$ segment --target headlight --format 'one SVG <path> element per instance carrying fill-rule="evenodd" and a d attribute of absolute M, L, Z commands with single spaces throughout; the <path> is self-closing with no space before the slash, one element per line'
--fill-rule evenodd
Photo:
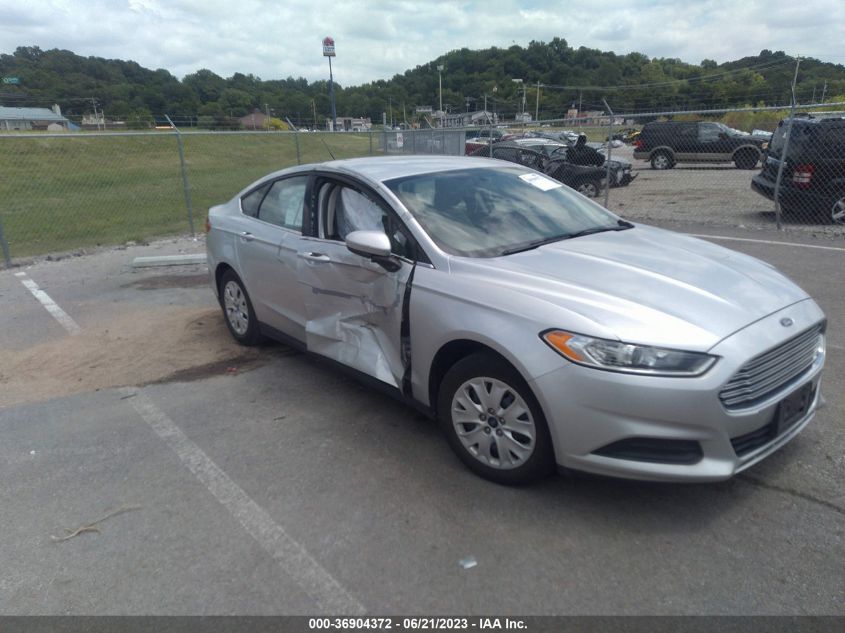
<path fill-rule="evenodd" d="M 553 349 L 571 361 L 583 365 L 605 370 L 626 373 L 665 376 L 690 377 L 702 375 L 716 362 L 717 357 L 704 353 L 645 346 L 591 337 L 559 330 L 549 330 L 540 334 L 541 338 Z"/>

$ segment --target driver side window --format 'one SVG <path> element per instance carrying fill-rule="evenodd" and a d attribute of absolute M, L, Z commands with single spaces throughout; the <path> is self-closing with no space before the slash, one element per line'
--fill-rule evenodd
<path fill-rule="evenodd" d="M 413 240 L 399 221 L 391 216 L 386 209 L 361 192 L 349 186 L 330 182 L 323 184 L 319 191 L 320 227 L 320 236 L 327 239 L 344 241 L 350 232 L 363 230 L 385 232 L 390 239 L 393 253 L 410 259 L 414 257 Z"/>

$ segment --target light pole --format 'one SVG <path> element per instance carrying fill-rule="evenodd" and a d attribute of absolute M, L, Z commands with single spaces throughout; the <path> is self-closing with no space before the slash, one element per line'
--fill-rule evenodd
<path fill-rule="evenodd" d="M 334 39 L 330 37 L 323 38 L 323 56 L 328 57 L 329 61 L 330 78 L 329 83 L 329 91 L 331 107 L 332 127 L 332 131 L 336 131 L 336 112 L 331 60 L 332 57 L 336 56 Z"/>

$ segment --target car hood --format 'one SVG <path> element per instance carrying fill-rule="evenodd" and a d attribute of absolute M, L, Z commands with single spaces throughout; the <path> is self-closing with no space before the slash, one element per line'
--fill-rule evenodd
<path fill-rule="evenodd" d="M 736 331 L 780 309 L 809 298 L 805 292 L 772 267 L 756 259 L 704 241 L 667 231 L 639 225 L 633 229 L 601 233 L 553 243 L 529 251 L 490 259 L 462 260 L 453 264 L 452 271 L 483 275 L 486 281 L 525 299 L 527 294 L 546 309 L 550 303 L 558 308 L 560 322 L 548 323 L 548 327 L 581 327 L 580 333 L 616 338 L 629 342 L 705 351 Z M 591 325 L 591 331 L 584 331 L 585 324 Z"/>

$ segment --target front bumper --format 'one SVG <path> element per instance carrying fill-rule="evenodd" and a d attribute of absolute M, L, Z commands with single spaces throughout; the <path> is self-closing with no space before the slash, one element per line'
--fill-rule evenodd
<path fill-rule="evenodd" d="M 726 479 L 760 461 L 790 441 L 810 422 L 820 401 L 820 381 L 825 355 L 820 353 L 809 368 L 763 401 L 745 409 L 728 411 L 719 400 L 719 391 L 746 361 L 822 321 L 825 317 L 813 300 L 805 300 L 758 321 L 719 343 L 709 352 L 721 358 L 708 373 L 696 378 L 676 378 L 641 376 L 598 370 L 569 363 L 532 381 L 531 385 L 546 415 L 553 441 L 558 464 L 565 468 L 618 477 L 660 481 L 717 481 Z M 696 446 L 701 453 L 691 461 L 634 459 L 607 455 L 606 447 L 635 439 L 671 446 Z M 738 455 L 733 444 L 764 430 L 776 418 L 779 402 L 803 388 L 811 390 L 812 398 L 802 416 L 779 434 L 759 436 L 764 439 Z M 788 315 L 795 323 L 786 329 L 778 321 Z"/>

